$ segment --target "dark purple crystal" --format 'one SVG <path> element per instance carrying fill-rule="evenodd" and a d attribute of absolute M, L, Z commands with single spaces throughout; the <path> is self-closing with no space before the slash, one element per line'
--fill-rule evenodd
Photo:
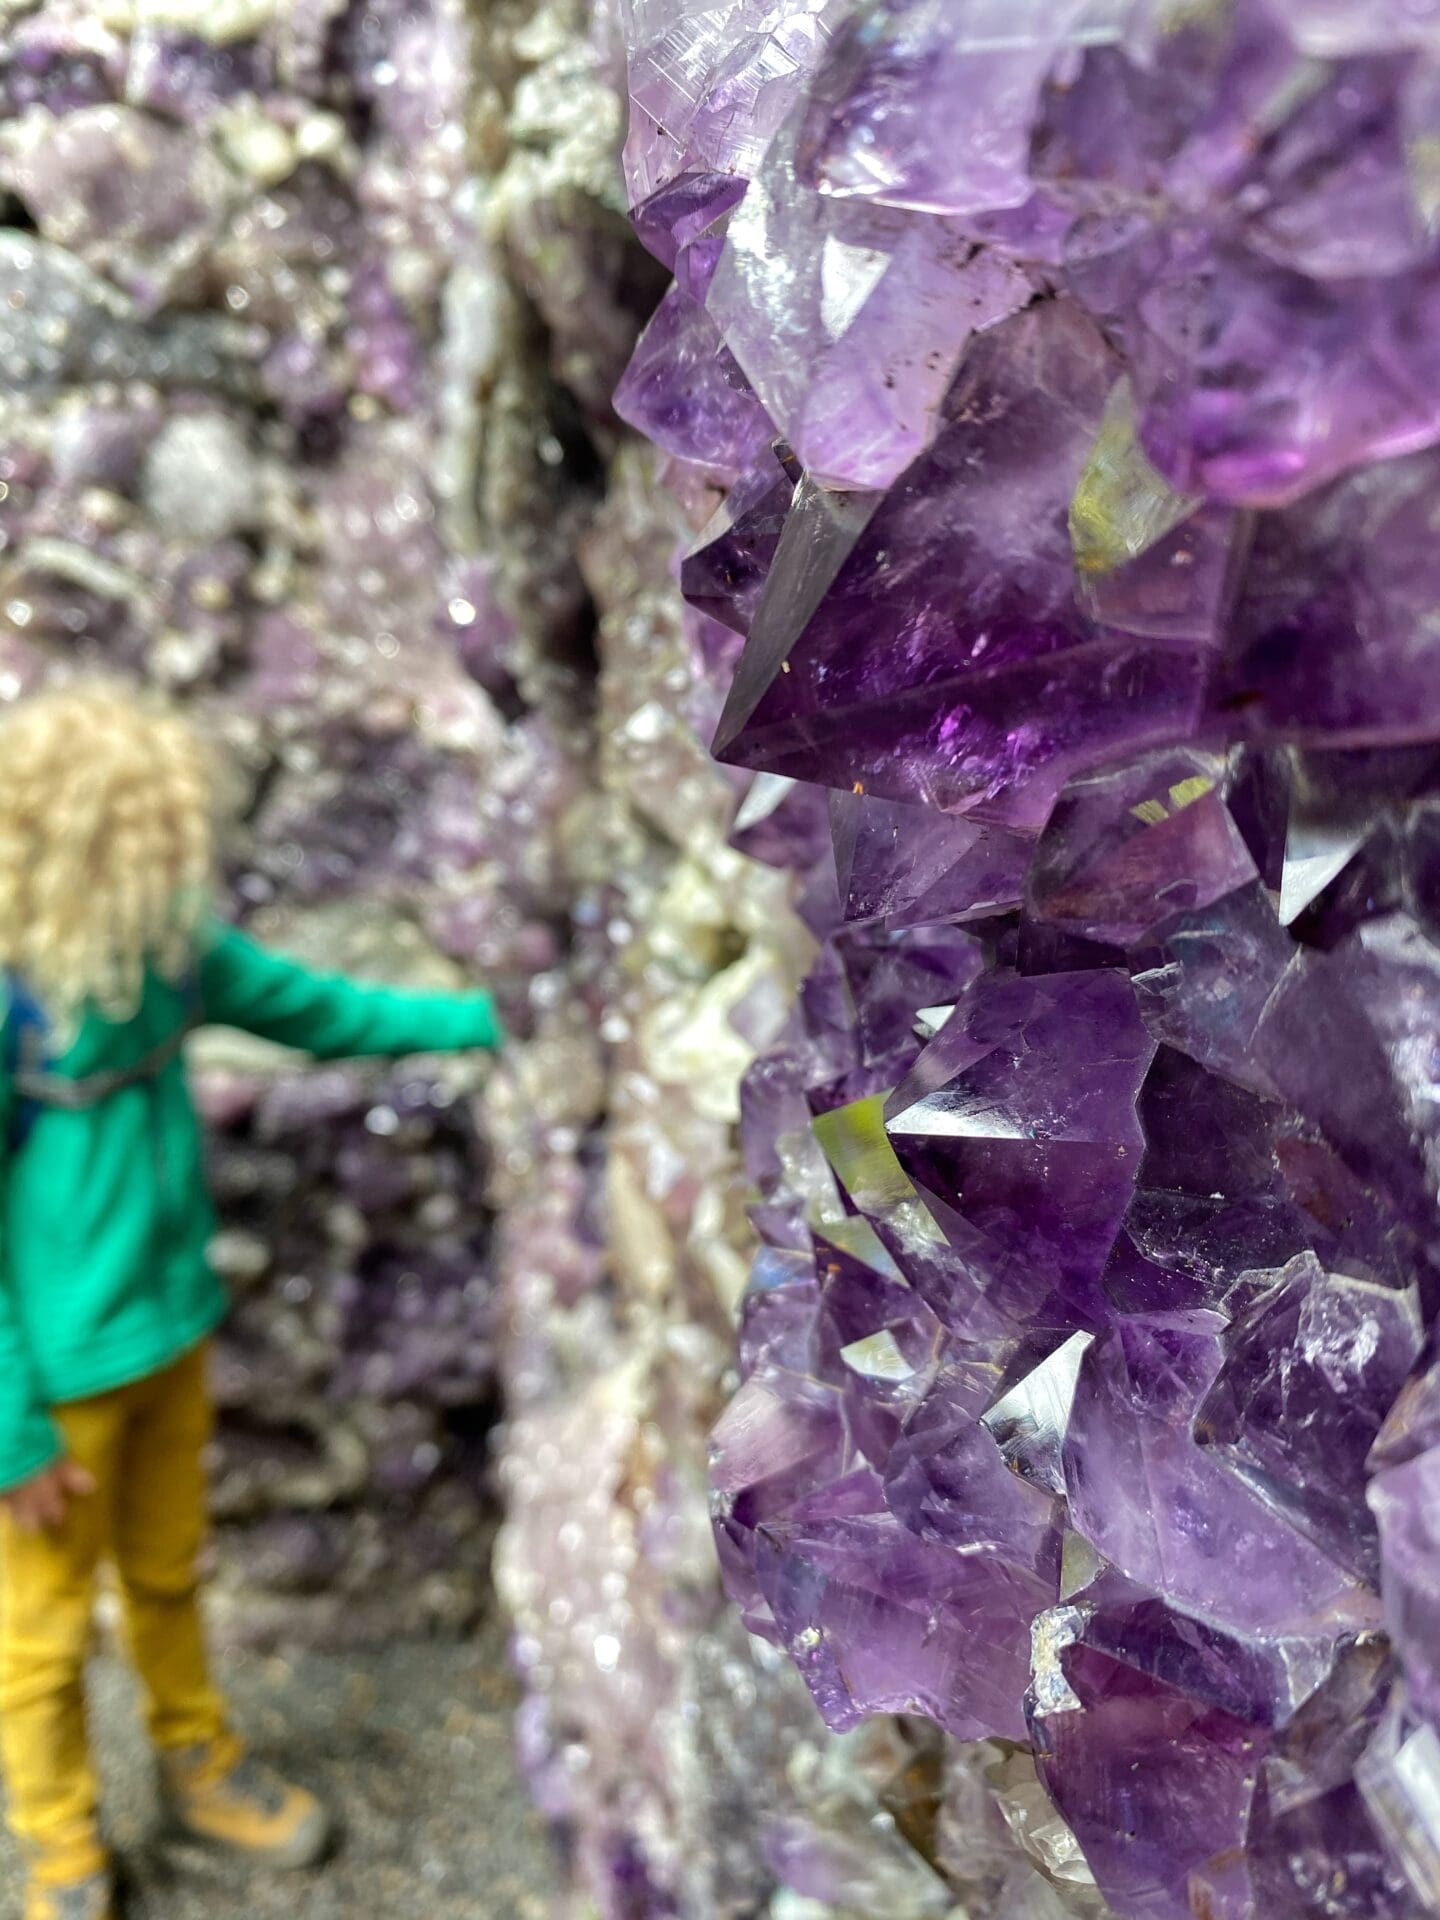
<path fill-rule="evenodd" d="M 1410 1920 L 1440 1904 L 1440 1586 L 1436 1586 L 1440 949 L 1436 262 L 1429 153 L 1440 103 L 1440 14 L 1430 0 L 1241 0 L 1216 8 L 879 0 L 824 16 L 743 0 L 724 21 L 647 13 L 633 34 L 630 175 L 638 227 L 707 320 L 699 375 L 683 349 L 643 350 L 635 371 L 688 431 L 726 351 L 768 419 L 768 437 L 715 461 L 730 496 L 681 567 L 691 601 L 745 639 L 714 744 L 720 759 L 758 774 L 738 841 L 791 868 L 819 949 L 779 1048 L 747 1075 L 741 1126 L 763 1252 L 745 1319 L 746 1381 L 717 1431 L 717 1539 L 746 1616 L 789 1651 L 833 1725 L 884 1710 L 1015 1736 L 989 1681 L 1024 1669 L 1025 1728 L 1042 1779 L 1111 1910 L 1123 1920 Z M 1056 1912 L 1087 1911 L 1055 1855 L 1042 1858 Z M 829 850 L 795 794 L 829 792 Z"/>

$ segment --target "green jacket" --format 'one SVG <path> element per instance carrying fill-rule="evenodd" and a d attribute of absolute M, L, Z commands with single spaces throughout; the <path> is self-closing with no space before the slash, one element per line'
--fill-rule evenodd
<path fill-rule="evenodd" d="M 158 1071 L 84 1107 L 41 1106 L 22 1145 L 13 1145 L 16 1092 L 10 1067 L 0 1067 L 0 1149 L 5 1155 L 0 1239 L 0 1492 L 30 1477 L 60 1456 L 49 1407 L 119 1387 L 164 1368 L 214 1329 L 226 1313 L 227 1296 L 206 1255 L 215 1220 L 205 1181 L 201 1131 L 178 1050 Z M 195 980 L 184 989 L 151 975 L 137 1014 L 123 1024 L 88 1015 L 69 1049 L 50 1065 L 58 1075 L 74 1079 L 125 1069 L 158 1050 L 191 1020 L 238 1028 L 325 1059 L 497 1047 L 501 1032 L 492 998 L 399 992 L 316 974 L 217 924 L 202 939 Z"/>

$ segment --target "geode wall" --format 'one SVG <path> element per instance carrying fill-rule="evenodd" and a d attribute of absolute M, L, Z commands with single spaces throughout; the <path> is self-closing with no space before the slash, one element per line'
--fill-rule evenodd
<path fill-rule="evenodd" d="M 223 1429 L 216 1462 L 223 1630 L 242 1639 L 343 1643 L 467 1623 L 485 1596 L 495 1482 L 511 1510 L 496 1564 L 526 1688 L 521 1753 L 567 1861 L 565 1910 L 610 1915 L 832 1912 L 825 1888 L 923 1917 L 950 1904 L 932 1866 L 895 1830 L 931 1793 L 909 1783 L 917 1749 L 890 1722 L 832 1740 L 782 1657 L 750 1641 L 725 1607 L 708 1530 L 705 1439 L 733 1382 L 734 1322 L 753 1242 L 734 1131 L 744 1070 L 780 1033 L 813 949 L 785 875 L 725 844 L 745 787 L 709 759 L 728 655 L 713 626 L 685 615 L 674 575 L 687 524 L 609 401 L 667 277 L 631 234 L 617 160 L 624 127 L 614 41 L 577 6 L 266 4 L 153 10 L 18 5 L 4 14 L 0 340 L 7 376 L 1 506 L 5 695 L 80 663 L 162 683 L 228 740 L 241 778 L 230 898 L 256 930 L 314 960 L 423 984 L 480 977 L 498 987 L 515 1039 L 503 1064 L 309 1070 L 229 1036 L 206 1036 L 196 1056 L 225 1228 L 216 1251 L 238 1299 L 218 1357 Z"/>
<path fill-rule="evenodd" d="M 241 770 L 235 908 L 268 938 L 388 978 L 497 984 L 517 1040 L 502 1066 L 305 1071 L 225 1039 L 199 1057 L 238 1309 L 223 1345 L 217 1489 L 228 1631 L 335 1639 L 466 1623 L 484 1594 L 493 1479 L 509 1511 L 495 1562 L 525 1686 L 521 1754 L 561 1844 L 575 1920 L 1187 1916 L 1194 1920 L 1411 1920 L 1440 1906 L 1435 1287 L 1436 804 L 1434 166 L 1440 21 L 1430 0 L 814 4 L 463 5 L 463 0 L 166 0 L 166 5 L 0 7 L 0 667 L 5 695 L 90 660 L 165 684 L 225 735 Z"/>
<path fill-rule="evenodd" d="M 259 933 L 324 964 L 418 984 L 494 983 L 520 1031 L 566 950 L 570 899 L 554 825 L 587 782 L 593 615 L 574 544 L 605 483 L 604 400 L 653 291 L 618 208 L 606 208 L 614 110 L 545 182 L 551 149 L 565 137 L 526 78 L 565 41 L 561 18 L 533 8 L 275 3 L 104 9 L 58 1 L 5 7 L 0 32 L 0 349 L 5 389 L 0 444 L 0 635 L 7 698 L 54 671 L 95 664 L 164 685 L 227 740 L 237 770 L 237 828 L 226 899 Z M 493 1514 L 496 1304 L 475 1061 L 312 1071 L 230 1037 L 204 1037 L 196 1058 L 226 1228 L 216 1252 L 238 1295 L 217 1366 L 223 1418 L 214 1479 L 228 1632 L 337 1639 L 467 1623 L 484 1593 Z M 564 336 L 564 272 L 584 274 L 596 322 L 582 341 Z M 510 206 L 486 197 L 515 145 L 532 171 Z"/>
<path fill-rule="evenodd" d="M 1122 1917 L 1405 1916 L 1440 1911 L 1440 1451 L 1436 1451 L 1436 1082 L 1440 947 L 1434 854 L 1440 745 L 1435 193 L 1440 9 L 1327 0 L 796 3 L 639 0 L 626 11 L 632 219 L 673 282 L 627 369 L 616 404 L 669 455 L 676 495 L 697 511 L 725 491 L 679 570 L 712 662 L 734 672 L 714 740 L 721 761 L 755 772 L 738 842 L 791 869 L 820 952 L 782 1039 L 744 1079 L 742 1136 L 762 1249 L 745 1300 L 739 1389 L 716 1429 L 712 1471 L 717 1548 L 750 1631 L 788 1657 L 837 1731 L 896 1713 L 959 1849 L 913 1808 L 900 1825 L 967 1913 L 1067 1912 L 1100 1896 Z M 795 1891 L 875 1911 L 801 1846 L 774 1861 Z M 985 1857 L 987 1798 L 1041 1872 Z M 1043 1790 L 1026 1817 L 1006 1768 Z"/>

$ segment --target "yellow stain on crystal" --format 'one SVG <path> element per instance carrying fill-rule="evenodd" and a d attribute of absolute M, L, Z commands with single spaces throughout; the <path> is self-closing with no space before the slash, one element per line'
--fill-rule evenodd
<path fill-rule="evenodd" d="M 1170 4 L 1161 6 L 1157 27 L 1162 36 L 1176 35 L 1186 28 L 1220 21 L 1232 8 L 1233 0 L 1170 0 Z"/>
<path fill-rule="evenodd" d="M 872 1271 L 890 1278 L 901 1278 L 895 1261 L 883 1244 L 870 1220 L 848 1214 L 840 1218 L 832 1218 L 816 1225 L 815 1229 L 822 1239 Z"/>
<path fill-rule="evenodd" d="M 880 1094 L 832 1111 L 812 1121 L 812 1131 L 836 1178 L 865 1214 L 881 1220 L 902 1245 L 918 1249 L 943 1243 L 943 1233 L 897 1159 L 885 1129 L 883 1114 L 885 1095 Z M 898 1278 L 898 1269 L 867 1221 L 850 1217 L 840 1232 L 832 1220 L 819 1229 L 826 1238 Z"/>
<path fill-rule="evenodd" d="M 1144 553 L 1195 511 L 1200 498 L 1176 494 L 1150 462 L 1139 442 L 1134 398 L 1128 380 L 1121 379 L 1112 391 L 1097 438 L 1070 505 L 1069 528 L 1076 565 L 1083 575 L 1107 574 Z"/>
<path fill-rule="evenodd" d="M 1407 143 L 1406 154 L 1412 190 L 1421 219 L 1427 229 L 1433 229 L 1440 221 L 1440 134 L 1418 134 Z"/>
<path fill-rule="evenodd" d="M 915 1191 L 896 1157 L 884 1127 L 884 1095 L 876 1095 L 828 1112 L 812 1122 L 814 1134 L 838 1179 L 858 1204 L 881 1215 L 915 1197 Z"/>
<path fill-rule="evenodd" d="M 1146 825 L 1157 825 L 1201 799 L 1214 789 L 1215 781 L 1204 775 L 1196 774 L 1172 785 L 1168 791 L 1168 803 L 1158 798 L 1149 798 L 1130 807 L 1131 816 Z"/>
<path fill-rule="evenodd" d="M 1173 811 L 1178 812 L 1200 800 L 1214 789 L 1214 781 L 1208 776 L 1197 774 L 1171 786 L 1169 795 Z"/>
<path fill-rule="evenodd" d="M 852 1343 L 841 1350 L 840 1358 L 851 1371 L 863 1378 L 882 1383 L 899 1383 L 911 1379 L 917 1368 L 905 1355 L 891 1330 L 882 1328 L 879 1332 Z"/>

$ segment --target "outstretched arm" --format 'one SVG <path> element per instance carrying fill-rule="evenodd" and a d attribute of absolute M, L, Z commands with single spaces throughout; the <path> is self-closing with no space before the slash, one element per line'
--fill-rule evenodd
<path fill-rule="evenodd" d="M 200 960 L 200 998 L 205 1021 L 235 1027 L 325 1059 L 499 1047 L 502 1030 L 492 997 L 485 993 L 455 995 L 401 991 L 357 983 L 339 975 L 318 973 L 265 949 L 235 929 L 215 927 L 205 941 Z"/>

